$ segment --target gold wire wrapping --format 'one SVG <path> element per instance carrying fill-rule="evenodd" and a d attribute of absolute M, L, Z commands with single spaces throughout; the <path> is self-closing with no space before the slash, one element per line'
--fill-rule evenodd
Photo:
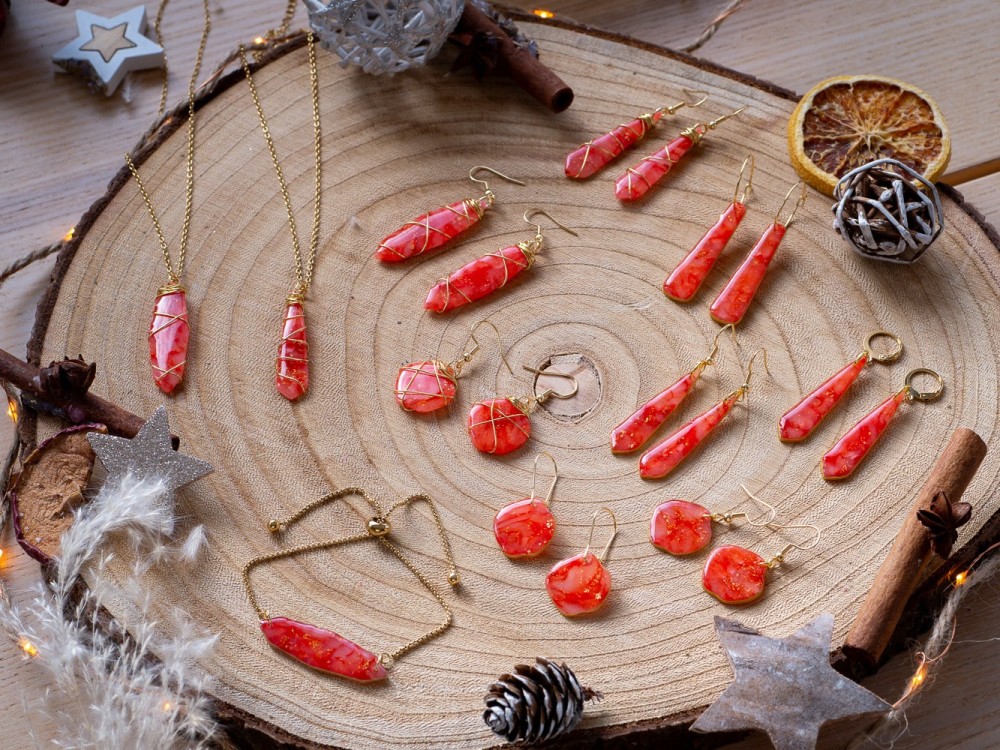
<path fill-rule="evenodd" d="M 406 222 L 389 237 L 396 236 L 401 230 L 411 226 L 423 227 L 426 231 L 422 247 L 409 255 L 405 255 L 388 246 L 384 242 L 379 245 L 379 250 L 385 250 L 403 259 L 419 256 L 428 250 L 432 232 L 442 235 L 449 241 L 453 239 L 470 226 L 482 219 L 485 209 L 480 205 L 483 199 L 487 199 L 487 207 L 493 206 L 493 195 L 491 191 L 487 191 L 480 199 L 465 198 L 461 203 L 463 210 L 458 210 L 450 204 L 428 212 L 414 220 Z M 444 230 L 431 226 L 430 219 L 431 215 L 445 210 L 450 211 L 456 215 L 470 221 L 469 225 L 454 234 L 450 234 Z M 473 222 L 470 211 L 476 214 L 476 218 Z"/>
<path fill-rule="evenodd" d="M 630 127 L 631 123 L 624 123 L 598 138 L 610 136 L 614 139 L 621 150 L 616 154 L 607 149 L 599 147 L 595 143 L 596 138 L 583 144 L 579 148 L 586 148 L 583 160 L 577 173 L 574 177 L 579 178 L 587 164 L 591 151 L 595 150 L 612 159 L 616 158 L 629 147 L 622 142 L 617 134 L 618 130 L 623 128 L 628 130 L 636 136 L 636 141 L 641 140 L 655 125 L 653 118 L 653 113 L 644 113 L 635 118 L 642 123 L 642 132 L 637 132 Z"/>
<path fill-rule="evenodd" d="M 275 360 L 275 366 L 276 376 L 285 380 L 297 384 L 304 394 L 307 390 L 307 384 L 303 383 L 299 378 L 282 371 L 281 367 L 284 362 L 294 362 L 303 363 L 308 366 L 308 343 L 304 309 L 302 309 L 303 298 L 298 292 L 294 292 L 287 297 L 285 315 L 282 325 L 282 332 L 290 321 L 300 321 L 300 325 L 288 333 L 282 335 L 278 347 L 278 355 Z M 303 346 L 306 351 L 304 357 L 294 357 L 284 354 L 286 344 L 297 344 Z M 290 314 L 290 310 L 293 305 L 299 306 L 299 313 Z M 293 338 L 301 333 L 302 338 Z"/>
<path fill-rule="evenodd" d="M 491 257 L 498 257 L 503 263 L 504 278 L 502 282 L 493 288 L 491 292 L 504 287 L 510 281 L 510 266 L 517 267 L 521 270 L 528 270 L 533 264 L 542 244 L 540 236 L 536 236 L 533 240 L 526 242 L 521 242 L 482 257 L 476 260 L 484 260 Z M 460 289 L 455 288 L 451 276 L 439 280 L 437 284 L 444 284 L 445 296 L 441 309 L 435 311 L 441 313 L 449 309 L 450 298 L 453 290 L 465 300 L 464 305 L 475 301 L 467 295 Z M 520 249 L 525 259 L 525 263 L 502 254 L 507 250 L 514 248 Z"/>
<path fill-rule="evenodd" d="M 445 381 L 457 386 L 458 373 L 452 363 L 445 363 L 438 360 L 423 360 L 425 361 L 411 363 L 400 368 L 400 373 L 413 373 L 405 388 L 401 389 L 397 387 L 394 391 L 397 401 L 405 411 L 414 411 L 405 405 L 405 396 L 421 396 L 445 398 L 448 403 L 453 400 L 445 395 L 443 386 Z M 434 369 L 433 375 L 438 389 L 438 393 L 420 391 L 411 387 L 417 375 L 432 375 L 422 368 L 428 365 Z M 397 375 L 397 386 L 400 379 Z"/>
<path fill-rule="evenodd" d="M 189 327 L 188 316 L 186 310 L 183 314 L 177 315 L 159 311 L 154 304 L 154 321 L 158 318 L 166 318 L 166 322 L 150 330 L 148 338 L 151 342 L 157 335 L 170 327 L 181 323 Z M 163 380 L 185 366 L 186 358 L 166 370 L 157 365 L 155 360 L 151 359 L 151 364 L 154 374 L 154 382 L 158 387 Z M 162 296 L 179 293 L 184 293 L 184 289 L 175 283 L 168 283 L 157 292 L 157 304 Z"/>
<path fill-rule="evenodd" d="M 492 433 L 493 443 L 492 449 L 486 452 L 493 455 L 498 447 L 498 439 L 497 424 L 504 421 L 509 422 L 527 438 L 530 438 L 530 422 L 527 430 L 515 419 L 518 415 L 506 414 L 497 410 L 497 404 L 507 401 L 520 411 L 526 419 L 537 403 L 537 399 L 511 398 L 492 399 L 487 402 L 479 402 L 479 405 L 484 406 L 488 405 L 488 418 L 467 424 L 467 430 L 471 438 L 473 428 L 489 424 Z"/>
<path fill-rule="evenodd" d="M 669 151 L 669 146 L 666 146 L 661 149 L 663 156 L 658 152 L 641 160 L 638 167 L 647 162 L 661 164 L 665 164 L 668 170 L 678 162 L 672 158 Z M 631 195 L 633 183 L 633 174 L 645 183 L 647 191 L 653 184 L 645 176 L 634 168 L 629 167 L 626 171 L 628 191 Z"/>

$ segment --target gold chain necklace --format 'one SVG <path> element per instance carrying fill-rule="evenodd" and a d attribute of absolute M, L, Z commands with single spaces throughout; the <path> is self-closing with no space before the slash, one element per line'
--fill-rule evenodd
<path fill-rule="evenodd" d="M 295 269 L 296 285 L 286 299 L 282 333 L 276 363 L 276 385 L 278 392 L 292 402 L 307 392 L 309 379 L 307 334 L 304 305 L 312 281 L 319 240 L 322 184 L 321 173 L 321 136 L 318 80 L 314 36 L 310 30 L 307 36 L 314 132 L 315 186 L 313 222 L 307 259 L 303 261 L 294 214 L 288 189 L 261 103 L 244 47 L 240 44 L 239 53 L 251 95 L 259 117 L 261 127 L 279 184 L 280 191 L 284 201 L 291 238 Z"/>
<path fill-rule="evenodd" d="M 243 568 L 242 574 L 249 601 L 259 617 L 261 630 L 271 645 L 312 668 L 362 682 L 382 680 L 401 656 L 441 635 L 452 625 L 453 617 L 452 610 L 438 589 L 416 565 L 388 538 L 392 530 L 390 518 L 396 510 L 416 501 L 428 503 L 447 562 L 447 581 L 453 588 L 460 583 L 447 534 L 435 504 L 426 494 L 408 496 L 385 511 L 379 503 L 362 489 L 351 487 L 331 492 L 306 506 L 285 521 L 273 520 L 267 524 L 271 534 L 279 534 L 313 510 L 329 502 L 355 494 L 365 500 L 374 513 L 361 532 L 340 538 L 297 546 L 251 559 Z M 250 572 L 259 565 L 309 552 L 368 541 L 375 541 L 397 558 L 431 594 L 445 613 L 445 619 L 437 627 L 392 651 L 378 655 L 327 629 L 283 617 L 274 617 L 259 604 L 251 582 Z"/>
<path fill-rule="evenodd" d="M 165 393 L 172 393 L 183 380 L 190 332 L 185 291 L 180 282 L 185 264 L 193 204 L 195 133 L 195 90 L 211 28 L 211 21 L 208 0 L 203 0 L 204 25 L 188 89 L 188 107 L 185 204 L 183 222 L 175 267 L 161 226 L 148 193 L 129 154 L 125 153 L 125 160 L 135 180 L 156 232 L 168 276 L 167 284 L 158 290 L 148 336 L 152 372 L 155 383 Z M 163 8 L 161 7 L 156 23 L 157 35 Z M 165 77 L 164 88 L 161 92 L 161 107 L 165 99 Z"/>

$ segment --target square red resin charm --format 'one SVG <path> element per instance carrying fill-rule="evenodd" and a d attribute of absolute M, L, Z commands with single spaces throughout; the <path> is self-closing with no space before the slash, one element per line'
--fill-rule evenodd
<path fill-rule="evenodd" d="M 554 604 L 564 616 L 571 617 L 591 613 L 603 606 L 611 590 L 611 575 L 596 554 L 588 552 L 558 562 L 549 572 L 546 579 L 546 588 Z"/>
<path fill-rule="evenodd" d="M 651 523 L 650 536 L 652 544 L 663 551 L 679 556 L 692 554 L 701 550 L 711 541 L 713 531 L 711 515 L 706 508 L 698 504 L 682 500 L 670 500 L 658 506 L 654 511 Z"/>

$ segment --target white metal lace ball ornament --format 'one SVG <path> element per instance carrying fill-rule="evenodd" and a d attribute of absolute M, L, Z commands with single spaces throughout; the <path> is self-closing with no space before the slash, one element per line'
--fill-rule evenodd
<path fill-rule="evenodd" d="M 334 0 L 328 3 L 317 0 L 303 0 L 309 12 L 310 24 L 322 46 L 338 55 L 345 67 L 350 64 L 360 66 L 365 72 L 376 75 L 397 73 L 414 66 L 423 65 L 437 54 L 457 24 L 464 9 L 464 0 Z"/>

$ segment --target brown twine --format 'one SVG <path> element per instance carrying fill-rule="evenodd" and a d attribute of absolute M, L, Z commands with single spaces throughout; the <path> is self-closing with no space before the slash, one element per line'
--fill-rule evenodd
<path fill-rule="evenodd" d="M 681 48 L 681 52 L 692 53 L 697 50 L 712 38 L 727 18 L 742 8 L 750 0 L 732 0 L 702 32 L 696 40 L 691 44 Z"/>

